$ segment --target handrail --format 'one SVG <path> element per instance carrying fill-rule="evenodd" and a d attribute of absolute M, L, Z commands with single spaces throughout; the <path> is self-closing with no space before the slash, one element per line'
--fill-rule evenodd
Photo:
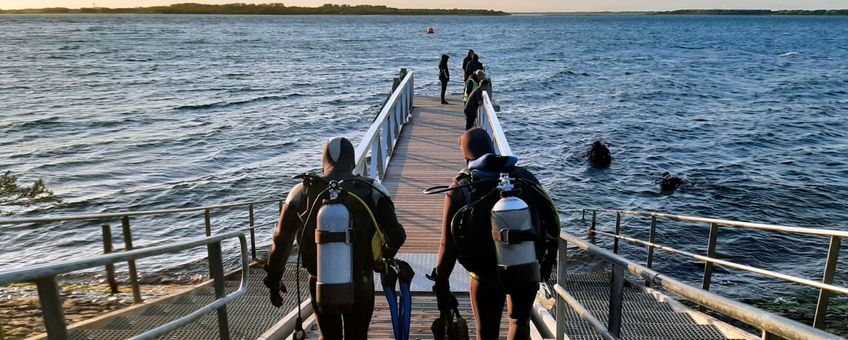
<path fill-rule="evenodd" d="M 247 252 L 247 241 L 243 232 L 237 231 L 168 245 L 164 245 L 67 261 L 60 263 L 34 266 L 0 273 L 0 285 L 19 282 L 35 281 L 38 287 L 39 299 L 46 328 L 48 339 L 68 339 L 68 334 L 57 283 L 56 276 L 78 270 L 111 264 L 181 251 L 204 245 L 208 246 L 210 269 L 214 283 L 216 300 L 209 304 L 187 315 L 133 337 L 133 339 L 154 339 L 198 319 L 213 310 L 218 312 L 219 331 L 223 340 L 229 338 L 229 329 L 225 307 L 227 303 L 244 295 L 248 286 L 249 258 Z M 240 243 L 242 276 L 239 289 L 232 293 L 225 295 L 224 287 L 223 260 L 221 253 L 221 241 L 232 238 L 238 238 Z"/>
<path fill-rule="evenodd" d="M 381 180 L 384 175 L 393 154 L 398 139 L 403 128 L 408 121 L 412 111 L 414 92 L 414 72 L 405 72 L 403 78 L 367 131 L 362 140 L 355 150 L 355 173 Z"/>
<path fill-rule="evenodd" d="M 592 213 L 592 221 L 588 231 L 591 238 L 597 235 L 614 237 L 613 252 L 618 254 L 618 242 L 621 240 L 646 246 L 647 252 L 646 267 L 652 267 L 654 250 L 659 249 L 670 253 L 700 260 L 705 263 L 702 285 L 702 290 L 709 290 L 712 279 L 713 265 L 719 265 L 819 289 L 819 293 L 813 322 L 813 326 L 817 328 L 824 328 L 827 311 L 832 292 L 848 294 L 848 288 L 832 284 L 836 271 L 836 267 L 843 238 L 848 237 L 848 232 L 836 230 L 794 227 L 709 218 L 641 211 L 605 209 L 589 209 Z M 718 231 L 720 227 L 726 227 L 788 233 L 811 236 L 829 237 L 830 241 L 828 251 L 821 282 L 720 259 L 717 258 L 716 247 L 718 240 Z M 692 222 L 709 224 L 710 228 L 706 256 L 680 250 L 664 245 L 655 242 L 657 223 L 658 218 L 688 222 Z M 649 241 L 621 235 L 621 219 L 623 215 L 651 217 Z M 597 212 L 608 213 L 614 213 L 616 218 L 614 233 L 600 231 L 596 230 Z M 585 221 L 586 209 L 583 209 L 581 220 Z"/>
<path fill-rule="evenodd" d="M 96 220 L 129 216 L 159 215 L 203 211 L 209 209 L 218 209 L 239 207 L 243 207 L 252 205 L 278 202 L 281 200 L 267 200 L 233 203 L 196 207 L 151 210 L 131 211 L 97 214 L 79 215 L 59 216 L 40 218 L 28 218 L 0 220 L 0 225 L 15 224 L 43 223 L 86 220 Z"/>
<path fill-rule="evenodd" d="M 477 122 L 479 127 L 485 130 L 491 136 L 496 151 L 498 155 L 507 156 L 512 156 L 513 154 L 511 148 L 500 123 L 488 92 L 484 91 L 482 94 L 483 100 L 483 104 L 478 110 L 478 117 Z"/>
<path fill-rule="evenodd" d="M 579 248 L 612 264 L 614 268 L 614 273 L 625 269 L 642 278 L 652 285 L 662 288 L 695 303 L 763 330 L 764 334 L 771 334 L 790 339 L 841 339 L 841 337 L 778 315 L 766 311 L 686 284 L 634 262 L 626 259 L 610 251 L 591 244 L 575 236 L 563 231 L 560 235 L 561 242 L 558 270 L 561 274 L 565 272 L 565 262 L 564 254 L 569 242 Z M 610 294 L 610 314 L 614 314 L 613 307 L 617 298 L 619 308 L 617 318 L 621 318 L 620 307 L 623 294 Z M 558 327 L 565 326 L 560 324 L 560 318 L 558 317 Z M 557 330 L 558 340 L 561 332 Z M 559 294 L 561 300 L 566 298 Z M 623 278 L 619 284 L 623 285 Z"/>
<path fill-rule="evenodd" d="M 835 230 L 819 228 L 806 228 L 746 222 L 730 220 L 698 217 L 654 212 L 630 210 L 600 209 L 583 209 L 588 210 L 637 216 L 655 217 L 671 219 L 688 222 L 694 222 L 713 223 L 723 226 L 774 231 L 801 234 L 824 236 L 835 236 L 848 238 L 848 231 Z"/>

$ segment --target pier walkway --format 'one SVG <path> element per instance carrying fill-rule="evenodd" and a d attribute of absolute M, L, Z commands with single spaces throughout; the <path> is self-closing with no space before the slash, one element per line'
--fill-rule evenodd
<path fill-rule="evenodd" d="M 284 281 L 289 290 L 283 308 L 275 308 L 269 304 L 267 290 L 261 282 L 264 275 L 256 258 L 255 229 L 274 226 L 254 224 L 254 202 L 209 207 L 27 220 L 0 221 L 0 225 L 18 223 L 44 223 L 63 220 L 84 220 L 100 222 L 107 218 L 122 218 L 127 250 L 95 258 L 0 273 L 0 284 L 27 281 L 37 282 L 47 333 L 39 337 L 53 339 L 120 339 L 134 337 L 169 339 L 289 339 L 300 305 L 308 339 L 318 339 L 306 288 L 301 302 L 294 297 L 294 280 L 305 280 L 305 273 L 290 263 Z M 651 237 L 647 267 L 618 256 L 618 240 L 633 241 L 620 235 L 621 214 L 641 214 L 637 212 L 616 211 L 615 233 L 597 230 L 593 210 L 590 235 L 616 237 L 614 251 L 606 250 L 562 231 L 556 283 L 551 298 L 556 299 L 556 307 L 551 310 L 536 302 L 532 330 L 533 339 L 753 339 L 757 337 L 678 303 L 663 292 L 672 292 L 689 300 L 744 321 L 763 330 L 763 338 L 840 339 L 831 334 L 713 294 L 684 284 L 650 269 L 654 248 L 663 250 Z M 431 339 L 430 323 L 439 315 L 430 282 L 424 277 L 435 265 L 440 238 L 443 195 L 422 195 L 422 190 L 431 186 L 448 184 L 464 165 L 457 141 L 465 129 L 460 98 L 450 98 L 451 105 L 442 105 L 437 98 L 414 95 L 413 73 L 403 73 L 396 81 L 396 88 L 357 148 L 357 173 L 380 179 L 394 199 L 399 219 L 406 229 L 408 239 L 397 257 L 410 263 L 416 273 L 412 286 L 413 300 L 411 339 Z M 193 248 L 207 245 L 211 280 L 186 292 L 144 303 L 105 315 L 66 328 L 56 278 L 58 274 L 128 261 L 133 292 L 139 292 L 134 260 Z M 204 210 L 207 238 L 171 245 L 132 249 L 129 216 L 187 212 Z M 213 234 L 209 217 L 211 208 L 249 208 L 249 228 L 242 231 Z M 484 94 L 484 104 L 479 113 L 478 126 L 489 131 L 499 154 L 512 154 L 488 94 Z M 460 302 L 460 309 L 468 324 L 473 339 L 475 326 L 468 295 L 468 275 L 458 264 L 451 278 L 451 287 Z M 369 339 L 394 339 L 385 297 L 377 292 Z M 587 273 L 567 270 L 567 252 L 576 249 L 602 259 L 607 264 Z M 227 274 L 223 271 L 221 241 L 236 238 L 241 244 L 241 269 Z M 736 222 L 702 219 L 727 226 L 744 225 Z M 819 232 L 836 238 L 837 256 L 840 238 L 848 235 Z M 843 292 L 828 282 L 815 287 Z M 501 338 L 505 337 L 507 317 L 503 315 Z M 707 268 L 711 268 L 716 259 L 707 258 Z M 659 214 L 651 214 L 653 229 Z"/>

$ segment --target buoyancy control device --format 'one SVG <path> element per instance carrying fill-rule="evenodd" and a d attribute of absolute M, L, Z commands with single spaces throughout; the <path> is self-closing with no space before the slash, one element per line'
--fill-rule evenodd
<path fill-rule="evenodd" d="M 537 283 L 541 281 L 540 267 L 535 246 L 536 237 L 530 210 L 526 202 L 517 196 L 518 189 L 514 187 L 508 173 L 501 173 L 498 188 L 501 197 L 495 204 L 491 210 L 491 230 L 495 246 L 498 269 L 498 280 L 505 288 L 517 287 L 528 284 Z"/>
<path fill-rule="evenodd" d="M 329 197 L 323 200 L 322 205 L 317 214 L 316 220 L 315 239 L 317 251 L 317 270 L 316 301 L 320 306 L 344 308 L 352 306 L 354 294 L 352 249 L 353 235 L 351 213 L 343 203 L 341 196 L 347 194 L 341 190 L 338 182 L 332 181 L 329 185 Z"/>

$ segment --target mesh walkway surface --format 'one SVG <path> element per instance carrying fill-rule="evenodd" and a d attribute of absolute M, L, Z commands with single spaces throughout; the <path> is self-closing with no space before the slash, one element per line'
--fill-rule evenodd
<path fill-rule="evenodd" d="M 670 303 L 658 301 L 654 296 L 627 282 L 624 289 L 621 339 L 697 339 L 701 340 L 714 339 L 731 339 L 716 326 L 709 324 L 700 324 L 687 312 L 682 312 L 673 308 Z M 564 287 L 573 296 L 588 310 L 603 323 L 607 324 L 608 320 L 610 285 L 610 273 L 582 274 L 568 275 L 568 280 Z M 582 320 L 573 309 L 566 307 L 566 315 L 565 332 L 567 337 L 573 340 L 587 340 L 602 339 L 587 322 Z"/>
<path fill-rule="evenodd" d="M 173 300 L 150 304 L 128 314 L 114 317 L 92 325 L 70 331 L 69 336 L 72 340 L 117 339 L 125 339 L 179 318 L 188 314 L 210 303 L 215 299 L 213 287 L 209 286 L 193 290 Z M 290 264 L 283 281 L 290 290 L 290 294 L 284 294 L 284 305 L 280 308 L 273 307 L 270 303 L 267 288 L 261 283 L 265 275 L 261 268 L 251 268 L 249 275 L 249 287 L 245 295 L 227 305 L 231 335 L 231 339 L 256 339 L 284 317 L 287 313 L 295 308 L 296 298 L 294 291 L 294 264 Z M 219 339 L 217 314 L 213 312 L 159 339 Z M 236 290 L 240 283 L 240 273 L 227 278 L 226 291 L 229 293 Z M 301 270 L 301 278 L 306 279 L 306 272 Z"/>

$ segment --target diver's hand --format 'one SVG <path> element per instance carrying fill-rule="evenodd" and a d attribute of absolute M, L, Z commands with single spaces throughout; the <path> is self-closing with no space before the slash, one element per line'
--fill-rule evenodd
<path fill-rule="evenodd" d="M 448 312 L 458 308 L 458 302 L 455 296 L 450 290 L 449 280 L 446 278 L 442 278 L 437 275 L 435 267 L 430 275 L 426 275 L 427 278 L 434 281 L 432 289 L 436 294 L 438 309 L 443 312 Z"/>
<path fill-rule="evenodd" d="M 282 277 L 282 273 L 277 274 L 269 272 L 266 264 L 265 270 L 267 274 L 263 281 L 263 282 L 269 289 L 271 303 L 276 307 L 281 307 L 283 303 L 283 299 L 281 293 L 286 293 L 287 291 L 286 287 L 281 282 Z"/>

